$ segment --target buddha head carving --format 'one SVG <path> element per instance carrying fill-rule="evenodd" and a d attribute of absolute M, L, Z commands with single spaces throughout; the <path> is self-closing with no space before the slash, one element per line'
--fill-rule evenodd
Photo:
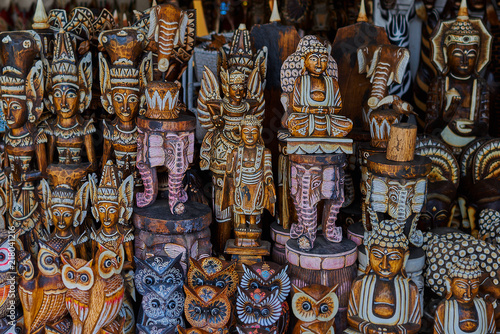
<path fill-rule="evenodd" d="M 462 258 L 457 262 L 452 264 L 448 271 L 448 277 L 445 278 L 445 283 L 447 287 L 448 291 L 446 299 L 453 297 L 459 302 L 466 303 L 471 302 L 478 294 L 482 272 L 477 261 L 472 260 L 467 257 L 466 258 Z"/>
<path fill-rule="evenodd" d="M 328 65 L 329 59 L 329 51 L 325 45 L 315 39 L 310 45 L 303 57 L 301 61 L 302 63 L 303 73 L 308 72 L 312 76 L 319 76 L 323 74 L 326 70 Z"/>

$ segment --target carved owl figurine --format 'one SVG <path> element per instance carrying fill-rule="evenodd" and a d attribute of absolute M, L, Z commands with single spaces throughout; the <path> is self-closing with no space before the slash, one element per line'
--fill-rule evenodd
<path fill-rule="evenodd" d="M 270 291 L 257 289 L 244 290 L 238 286 L 238 293 L 236 301 L 236 313 L 241 329 L 257 328 L 271 332 L 274 330 L 279 334 L 285 333 L 287 328 L 288 324 L 282 315 L 282 304 L 279 299 L 279 290 Z"/>
<path fill-rule="evenodd" d="M 239 325 L 238 324 L 236 328 L 238 334 L 275 334 L 279 333 L 275 330 L 277 329 L 271 329 L 271 330 L 263 328 L 246 328 L 242 327 Z"/>
<path fill-rule="evenodd" d="M 134 257 L 136 268 L 134 280 L 137 291 L 143 296 L 146 292 L 144 287 L 163 283 L 175 285 L 182 284 L 184 280 L 184 272 L 180 260 L 183 254 L 179 254 L 176 258 L 172 258 L 165 256 L 153 256 L 144 260 Z"/>
<path fill-rule="evenodd" d="M 67 290 L 62 281 L 61 270 L 63 257 L 70 258 L 74 258 L 76 251 L 70 239 L 65 245 L 60 245 L 58 250 L 53 248 L 43 241 L 39 241 L 39 250 L 37 260 L 38 273 L 36 286 L 33 292 L 31 307 L 25 314 L 25 325 L 30 333 L 35 332 L 45 327 L 46 324 L 50 324 L 59 320 L 68 313 L 65 303 L 65 295 Z"/>
<path fill-rule="evenodd" d="M 278 290 L 278 297 L 281 303 L 285 302 L 291 290 L 291 285 L 289 277 L 287 273 L 288 265 L 281 266 L 272 262 L 258 262 L 251 266 L 249 266 L 242 264 L 244 271 L 240 285 L 243 290 L 256 289 L 272 291 Z"/>
<path fill-rule="evenodd" d="M 14 275 L 12 271 L 15 265 L 15 255 L 14 248 L 10 246 L 7 231 L 0 231 L 0 299 L 0 320 L 6 317 L 8 313 L 8 308 L 11 304 L 10 303 L 9 293 L 11 286 L 11 282 L 15 279 Z M 17 294 L 14 295 L 16 296 L 15 303 L 18 304 L 20 300 L 17 298 Z"/>
<path fill-rule="evenodd" d="M 87 261 L 77 258 L 75 259 L 63 259 L 62 276 L 63 283 L 67 289 L 65 302 L 68 310 L 73 321 L 73 333 L 82 333 L 83 329 L 83 325 L 88 316 L 91 296 L 91 289 L 95 283 L 93 268 L 92 270 L 93 260 Z"/>
<path fill-rule="evenodd" d="M 178 326 L 177 329 L 178 334 L 209 334 L 212 333 L 198 328 L 193 328 L 185 329 L 180 326 Z"/>
<path fill-rule="evenodd" d="M 186 319 L 192 326 L 209 332 L 226 333 L 228 332 L 227 325 L 231 316 L 231 305 L 227 293 L 227 287 L 223 289 L 212 286 L 200 286 L 192 289 L 185 285 L 184 287 L 186 298 L 184 309 Z"/>
<path fill-rule="evenodd" d="M 164 326 L 160 325 L 143 325 L 139 323 L 137 323 L 136 330 L 137 334 L 177 334 L 179 330 L 175 331 L 177 327 L 184 328 L 179 325 Z"/>
<path fill-rule="evenodd" d="M 144 285 L 146 292 L 143 297 L 141 304 L 144 316 L 143 324 L 168 326 L 182 324 L 182 319 L 181 319 L 184 309 L 185 296 L 182 288 L 183 283 L 174 285 L 166 284 Z"/>
<path fill-rule="evenodd" d="M 338 298 L 335 292 L 338 286 L 338 284 L 332 288 L 320 285 L 314 284 L 301 289 L 293 285 L 294 293 L 291 304 L 293 313 L 298 320 L 293 330 L 292 334 L 331 333 L 335 333 L 335 323 L 334 325 L 335 316 L 338 312 L 339 302 Z"/>
<path fill-rule="evenodd" d="M 239 281 L 239 277 L 236 271 L 236 262 L 232 262 L 224 261 L 214 257 L 207 257 L 201 259 L 198 261 L 190 257 L 190 266 L 187 277 L 187 282 L 190 288 L 194 289 L 199 286 L 215 286 L 223 289 L 223 288 L 227 287 L 227 296 L 232 297 L 236 291 Z"/>
<path fill-rule="evenodd" d="M 37 266 L 33 264 L 31 254 L 22 250 L 17 253 L 16 260 L 16 269 L 19 276 L 20 277 L 18 285 L 18 295 L 20 299 L 23 310 L 24 316 L 24 322 L 30 324 L 31 316 L 35 314 L 31 313 L 34 308 L 35 303 L 33 294 L 36 289 L 37 285 L 37 279 L 38 273 Z"/>

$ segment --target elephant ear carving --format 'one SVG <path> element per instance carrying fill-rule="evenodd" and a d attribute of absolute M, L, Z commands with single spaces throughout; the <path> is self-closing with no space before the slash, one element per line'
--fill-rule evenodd
<path fill-rule="evenodd" d="M 412 212 L 416 213 L 420 213 L 424 204 L 426 196 L 426 186 L 427 184 L 426 179 L 419 179 L 414 186 L 414 195 L 411 202 L 411 206 Z"/>
<path fill-rule="evenodd" d="M 94 217 L 97 222 L 99 221 L 99 217 L 97 209 L 97 177 L 90 176 L 89 179 L 90 191 L 90 195 L 91 201 L 93 205 L 91 205 L 91 210 Z"/>
<path fill-rule="evenodd" d="M 409 61 L 410 55 L 410 51 L 404 48 L 399 48 L 397 54 L 399 61 L 396 66 L 397 70 L 397 71 L 393 72 L 395 73 L 394 77 L 394 81 L 398 83 L 401 83 L 405 74 L 406 69 Z"/>
<path fill-rule="evenodd" d="M 111 86 L 110 75 L 110 71 L 108 63 L 100 51 L 98 56 L 99 62 L 100 85 L 101 93 L 101 102 L 105 110 L 110 114 L 114 114 L 114 110 L 112 105 Z"/>
<path fill-rule="evenodd" d="M 290 180 L 292 180 L 291 185 L 291 195 L 296 195 L 298 190 L 297 179 L 297 177 L 298 171 L 296 166 L 292 165 L 291 168 L 291 173 Z"/>
<path fill-rule="evenodd" d="M 134 180 L 133 175 L 129 175 L 123 182 L 120 186 L 118 190 L 119 194 L 120 216 L 119 222 L 124 225 L 126 225 L 132 214 L 133 208 L 133 198 Z"/>
<path fill-rule="evenodd" d="M 78 226 L 82 223 L 86 217 L 90 194 L 90 181 L 87 181 L 81 186 L 76 195 L 75 202 L 74 222 L 73 223 L 74 227 Z"/>
<path fill-rule="evenodd" d="M 80 61 L 78 70 L 79 74 L 80 98 L 80 112 L 82 112 L 89 107 L 91 101 L 92 93 L 91 91 L 93 78 L 92 77 L 92 61 L 91 52 L 87 52 L 84 57 Z"/>
<path fill-rule="evenodd" d="M 383 212 L 381 213 L 387 212 L 389 199 L 388 196 L 388 186 L 384 179 L 382 179 L 371 177 L 371 193 L 367 195 L 369 195 L 370 200 L 373 211 L 378 212 Z"/>
<path fill-rule="evenodd" d="M 52 213 L 50 209 L 51 203 L 51 198 L 52 196 L 50 188 L 48 182 L 44 179 L 43 178 L 40 182 L 41 191 L 42 195 L 41 207 L 45 214 L 44 216 L 50 220 L 51 222 L 52 220 Z"/>
<path fill-rule="evenodd" d="M 336 167 L 331 166 L 323 168 L 322 174 L 322 178 L 321 191 L 322 198 L 329 199 L 333 198 L 334 197 L 335 187 L 335 183 L 340 181 L 339 180 L 336 176 L 337 176 L 335 172 Z"/>
<path fill-rule="evenodd" d="M 43 109 L 44 83 L 43 69 L 42 60 L 37 60 L 34 65 L 28 74 L 26 82 L 26 92 L 27 104 L 29 112 L 29 122 L 33 123 L 38 120 L 42 113 Z"/>
<path fill-rule="evenodd" d="M 149 28 L 147 36 L 148 40 L 153 40 L 158 43 L 158 35 L 159 31 L 158 16 L 160 8 L 159 6 L 154 6 L 156 7 L 151 8 L 149 26 Z"/>

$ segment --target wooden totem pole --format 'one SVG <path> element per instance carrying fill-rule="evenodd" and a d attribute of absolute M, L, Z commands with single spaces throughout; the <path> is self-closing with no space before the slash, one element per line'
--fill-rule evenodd
<path fill-rule="evenodd" d="M 341 300 L 337 328 L 341 329 L 345 328 L 345 319 L 350 282 L 355 278 L 356 244 L 342 237 L 342 228 L 336 225 L 337 215 L 344 201 L 344 166 L 346 162 L 346 154 L 352 154 L 352 139 L 345 138 L 354 125 L 348 117 L 338 115 L 342 106 L 336 75 L 336 64 L 325 45 L 319 42 L 315 36 L 305 36 L 300 42 L 295 53 L 288 57 L 281 70 L 282 102 L 286 110 L 281 123 L 287 130 L 279 132 L 279 137 L 286 149 L 285 161 L 281 166 L 289 181 L 289 193 L 283 195 L 292 197 L 298 220 L 286 222 L 290 227 L 290 239 L 286 243 L 286 256 L 291 268 L 291 279 L 294 284 L 300 287 L 311 284 L 334 285 L 342 281 L 346 283 L 338 292 Z M 317 236 L 318 218 L 318 206 L 323 199 L 322 233 Z"/>

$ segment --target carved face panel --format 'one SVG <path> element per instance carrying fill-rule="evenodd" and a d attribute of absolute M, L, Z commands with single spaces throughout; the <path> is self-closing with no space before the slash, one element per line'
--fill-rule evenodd
<path fill-rule="evenodd" d="M 400 273 L 404 266 L 405 262 L 405 253 L 404 249 L 398 248 L 386 248 L 374 245 L 370 248 L 369 257 L 369 262 L 371 267 L 376 274 L 382 277 L 391 279 L 395 276 Z"/>
<path fill-rule="evenodd" d="M 304 62 L 304 65 L 310 75 L 315 76 L 319 76 L 325 72 L 328 64 L 328 55 L 326 54 L 316 53 L 312 53 L 308 55 L 307 55 Z"/>
<path fill-rule="evenodd" d="M 124 88 L 114 88 L 112 91 L 112 102 L 113 108 L 117 116 L 124 122 L 129 122 L 136 118 L 138 114 L 140 107 L 140 97 L 137 90 Z"/>
<path fill-rule="evenodd" d="M 236 266 L 236 262 L 227 262 L 214 257 L 207 257 L 197 261 L 191 258 L 190 259 L 190 265 L 187 280 L 188 285 L 193 289 L 199 286 L 215 286 L 222 289 L 227 288 L 227 295 L 232 296 L 236 291 L 239 279 L 235 268 Z"/>
<path fill-rule="evenodd" d="M 204 286 L 198 287 L 193 290 L 186 286 L 184 286 L 186 294 L 186 300 L 184 308 L 186 319 L 192 326 L 207 330 L 208 329 L 214 329 L 225 328 L 231 316 L 231 304 L 226 293 L 228 289 L 222 289 L 210 286 Z"/>
<path fill-rule="evenodd" d="M 73 223 L 73 219 L 74 209 L 66 206 L 59 206 L 55 205 L 50 208 L 50 209 L 52 213 L 52 221 L 57 230 L 65 230 L 69 228 Z"/>
<path fill-rule="evenodd" d="M 478 45 L 471 45 L 451 44 L 446 48 L 448 62 L 447 62 L 450 73 L 458 77 L 467 77 L 473 74 L 476 69 L 476 65 L 478 54 Z"/>
<path fill-rule="evenodd" d="M 243 141 L 246 145 L 251 146 L 255 145 L 258 141 L 260 132 L 259 127 L 255 126 L 249 126 L 247 125 L 242 128 L 241 136 Z"/>
<path fill-rule="evenodd" d="M 55 109 L 57 114 L 64 118 L 70 118 L 74 117 L 78 109 L 79 104 L 78 91 L 74 86 L 62 84 L 55 86 L 52 94 L 53 102 Z"/>
<path fill-rule="evenodd" d="M 187 169 L 190 162 L 192 162 L 193 157 L 194 133 L 183 132 L 178 134 L 172 133 L 168 133 L 166 136 L 164 146 L 164 157 L 165 165 L 169 170 L 170 173 L 179 174 L 183 174 Z M 152 165 L 153 167 L 153 160 Z"/>
<path fill-rule="evenodd" d="M 2 95 L 2 110 L 4 114 L 6 121 L 7 125 L 11 128 L 19 128 L 23 126 L 28 120 L 28 115 L 27 111 L 26 100 L 21 99 L 14 97 Z"/>
<path fill-rule="evenodd" d="M 119 207 L 118 203 L 114 202 L 101 201 L 97 204 L 98 208 L 97 210 L 99 217 L 99 221 L 107 227 L 114 226 L 118 221 L 120 217 L 119 216 Z"/>
<path fill-rule="evenodd" d="M 456 298 L 458 302 L 463 302 L 467 303 L 472 301 L 476 297 L 478 293 L 480 284 L 478 278 L 474 279 L 453 278 L 451 282 L 451 292 L 454 298 Z"/>
<path fill-rule="evenodd" d="M 234 83 L 229 85 L 228 96 L 229 100 L 233 102 L 236 105 L 241 103 L 244 98 L 246 94 L 246 88 L 245 84 L 241 83 Z"/>
<path fill-rule="evenodd" d="M 145 315 L 152 320 L 158 323 L 165 324 L 174 322 L 183 314 L 185 297 L 182 288 L 182 284 L 176 285 L 156 284 L 154 285 L 145 286 L 145 291 L 146 291 L 141 304 Z"/>
<path fill-rule="evenodd" d="M 290 293 L 291 285 L 289 277 L 287 273 L 288 265 L 280 266 L 274 263 L 266 262 L 260 262 L 250 266 L 242 265 L 244 270 L 240 285 L 242 289 L 247 290 L 257 289 L 270 291 L 271 292 L 278 291 L 278 297 L 280 302 L 284 302 Z"/>
<path fill-rule="evenodd" d="M 251 327 L 257 325 L 257 324 L 264 327 L 272 327 L 280 318 L 282 310 L 282 304 L 278 298 L 278 291 L 271 292 L 258 289 L 252 290 L 244 290 L 238 287 L 238 295 L 236 303 L 236 311 L 238 319 L 243 325 L 243 327 Z"/>
<path fill-rule="evenodd" d="M 177 285 L 182 283 L 184 279 L 183 269 L 179 261 L 180 261 L 182 254 L 174 258 L 163 256 L 154 256 L 144 260 L 134 257 L 137 268 L 134 277 L 136 287 L 139 293 L 143 296 L 146 292 L 146 286 L 160 284 Z"/>
<path fill-rule="evenodd" d="M 438 227 L 444 227 L 449 226 L 451 220 L 457 207 L 455 203 L 450 204 L 450 201 L 441 200 L 438 198 L 433 198 L 427 200 L 424 210 L 421 214 L 419 218 L 419 228 L 424 229 Z"/>

